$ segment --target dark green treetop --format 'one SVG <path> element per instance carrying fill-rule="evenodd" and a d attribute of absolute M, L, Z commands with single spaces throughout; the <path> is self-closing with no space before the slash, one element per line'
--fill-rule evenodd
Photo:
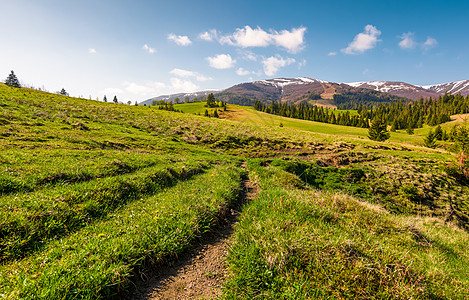
<path fill-rule="evenodd" d="M 7 78 L 5 82 L 5 84 L 11 87 L 13 87 L 20 88 L 21 86 L 18 79 L 14 73 L 13 69 Z"/>
<path fill-rule="evenodd" d="M 384 141 L 390 138 L 390 134 L 387 130 L 387 126 L 385 122 L 380 118 L 376 117 L 378 118 L 374 118 L 372 122 L 368 132 L 368 136 L 371 140 L 380 141 Z"/>

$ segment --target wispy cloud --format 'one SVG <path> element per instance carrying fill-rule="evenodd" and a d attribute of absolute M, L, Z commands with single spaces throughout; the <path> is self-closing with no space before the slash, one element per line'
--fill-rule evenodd
<path fill-rule="evenodd" d="M 220 54 L 213 57 L 207 57 L 206 59 L 208 60 L 209 64 L 212 68 L 221 69 L 228 69 L 234 67 L 236 60 L 232 59 L 231 55 L 229 54 Z"/>
<path fill-rule="evenodd" d="M 89 48 L 88 51 L 88 53 L 92 54 L 96 54 L 97 52 L 95 48 Z"/>
<path fill-rule="evenodd" d="M 332 51 L 328 53 L 328 56 L 336 56 L 337 54 L 337 52 Z"/>
<path fill-rule="evenodd" d="M 284 67 L 289 65 L 295 62 L 295 59 L 291 58 L 287 58 L 285 59 L 279 55 L 275 55 L 277 56 L 273 56 L 266 58 L 264 58 L 262 62 L 265 75 L 270 76 L 274 76 L 278 71 L 281 67 Z"/>
<path fill-rule="evenodd" d="M 305 66 L 307 62 L 306 59 L 301 60 L 303 61 L 298 62 L 298 69 L 300 69 Z"/>
<path fill-rule="evenodd" d="M 401 40 L 398 45 L 402 49 L 414 49 L 417 45 L 416 41 L 414 39 L 414 33 L 410 32 L 406 33 L 404 33 L 399 37 Z"/>
<path fill-rule="evenodd" d="M 186 36 L 176 35 L 172 33 L 168 35 L 168 40 L 175 42 L 178 45 L 183 46 L 187 46 L 191 44 L 192 44 L 192 41 L 188 38 L 190 37 Z"/>
<path fill-rule="evenodd" d="M 170 74 L 180 77 L 185 78 L 195 78 L 196 80 L 201 82 L 206 81 L 213 80 L 213 78 L 205 76 L 197 72 L 181 69 L 176 68 L 171 71 L 170 70 Z"/>
<path fill-rule="evenodd" d="M 306 31 L 306 27 L 293 28 L 292 30 L 282 30 L 279 32 L 274 30 L 266 31 L 259 27 L 253 29 L 247 25 L 243 28 L 237 28 L 233 34 L 222 36 L 219 40 L 220 43 L 244 48 L 251 47 L 265 47 L 273 45 L 283 48 L 292 53 L 296 53 L 300 51 L 304 48 L 304 36 Z"/>
<path fill-rule="evenodd" d="M 199 38 L 206 41 L 212 41 L 217 39 L 218 35 L 217 30 L 213 29 L 210 30 L 199 34 Z"/>
<path fill-rule="evenodd" d="M 249 50 L 243 49 L 238 49 L 238 54 L 241 59 L 249 61 L 257 61 L 257 60 L 259 56 L 253 52 Z"/>
<path fill-rule="evenodd" d="M 427 39 L 423 44 L 423 46 L 424 50 L 428 50 L 438 45 L 438 41 L 435 39 L 431 37 L 427 37 Z"/>
<path fill-rule="evenodd" d="M 374 48 L 379 41 L 381 41 L 377 38 L 381 35 L 381 31 L 378 30 L 375 26 L 371 25 L 366 25 L 364 32 L 357 34 L 352 42 L 345 48 L 340 51 L 344 52 L 342 53 L 355 55 L 356 54 L 362 54 L 366 51 Z"/>
<path fill-rule="evenodd" d="M 404 33 L 400 36 L 398 37 L 402 40 L 398 44 L 401 49 L 408 50 L 416 48 L 417 46 L 425 51 L 426 51 L 437 46 L 439 42 L 435 39 L 431 37 L 427 37 L 427 39 L 422 43 L 417 42 L 415 38 L 415 34 L 411 32 L 407 32 L 409 33 Z"/>
<path fill-rule="evenodd" d="M 150 54 L 152 54 L 156 52 L 156 50 L 148 45 L 146 44 L 144 44 L 142 48 L 142 49 L 146 51 Z"/>

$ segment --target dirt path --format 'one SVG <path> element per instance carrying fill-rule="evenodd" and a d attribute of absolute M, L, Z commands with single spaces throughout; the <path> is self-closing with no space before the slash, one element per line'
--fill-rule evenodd
<path fill-rule="evenodd" d="M 244 203 L 248 202 L 256 196 L 258 192 L 257 187 L 249 180 L 245 180 L 243 183 L 244 190 L 240 198 L 239 207 L 230 210 L 226 219 L 202 240 L 193 251 L 182 256 L 175 263 L 162 267 L 155 276 L 145 282 L 145 287 L 133 299 L 211 299 L 219 297 L 222 292 L 221 288 L 227 273 L 226 269 L 225 258 L 228 252 L 230 238 L 236 225 L 238 216 Z"/>

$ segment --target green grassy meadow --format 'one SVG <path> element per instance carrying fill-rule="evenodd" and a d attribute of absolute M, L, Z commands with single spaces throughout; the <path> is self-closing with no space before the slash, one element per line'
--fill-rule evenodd
<path fill-rule="evenodd" d="M 133 289 L 135 280 L 148 264 L 160 264 L 186 251 L 206 232 L 214 229 L 229 209 L 242 200 L 243 181 L 249 178 L 258 188 L 259 194 L 242 208 L 227 257 L 228 277 L 223 290 L 225 299 L 265 298 L 270 299 L 340 299 L 349 298 L 372 299 L 467 299 L 469 295 L 469 253 L 465 246 L 469 238 L 469 190 L 467 182 L 452 173 L 455 156 L 444 147 L 430 149 L 422 146 L 423 138 L 431 128 L 416 129 L 414 136 L 402 132 L 392 133 L 388 142 L 374 142 L 369 140 L 365 129 L 284 118 L 229 104 L 226 112 L 220 112 L 220 118 L 204 117 L 205 108 L 201 102 L 174 105 L 184 113 L 160 110 L 154 106 L 134 106 L 67 97 L 26 88 L 16 89 L 0 84 L 0 299 L 104 299 L 121 295 Z"/>

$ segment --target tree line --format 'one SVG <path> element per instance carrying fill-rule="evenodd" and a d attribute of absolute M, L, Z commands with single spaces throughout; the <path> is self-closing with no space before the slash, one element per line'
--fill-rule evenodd
<path fill-rule="evenodd" d="M 349 111 L 336 113 L 334 110 L 326 109 L 324 107 L 320 107 L 303 102 L 299 104 L 284 103 L 273 101 L 268 105 L 258 100 L 256 100 L 254 104 L 254 109 L 264 112 L 285 117 L 314 121 L 339 125 L 365 128 L 369 128 L 370 121 L 367 115 L 351 115 Z"/>
<path fill-rule="evenodd" d="M 385 102 L 376 107 L 369 108 L 365 105 L 359 104 L 357 108 L 358 115 L 351 115 L 350 112 L 339 112 L 308 104 L 306 101 L 299 104 L 284 103 L 273 101 L 268 105 L 256 99 L 254 106 L 256 110 L 285 117 L 301 119 L 346 126 L 369 128 L 371 121 L 377 118 L 381 120 L 387 125 L 391 127 L 391 131 L 406 129 L 409 134 L 413 134 L 413 129 L 420 128 L 425 124 L 431 126 L 435 126 L 450 121 L 450 116 L 456 114 L 469 113 L 469 95 L 465 97 L 460 94 L 454 95 L 450 94 L 446 94 L 436 99 L 429 98 L 425 99 L 421 98 L 417 101 L 409 102 L 403 101 L 399 101 L 392 103 Z"/>

